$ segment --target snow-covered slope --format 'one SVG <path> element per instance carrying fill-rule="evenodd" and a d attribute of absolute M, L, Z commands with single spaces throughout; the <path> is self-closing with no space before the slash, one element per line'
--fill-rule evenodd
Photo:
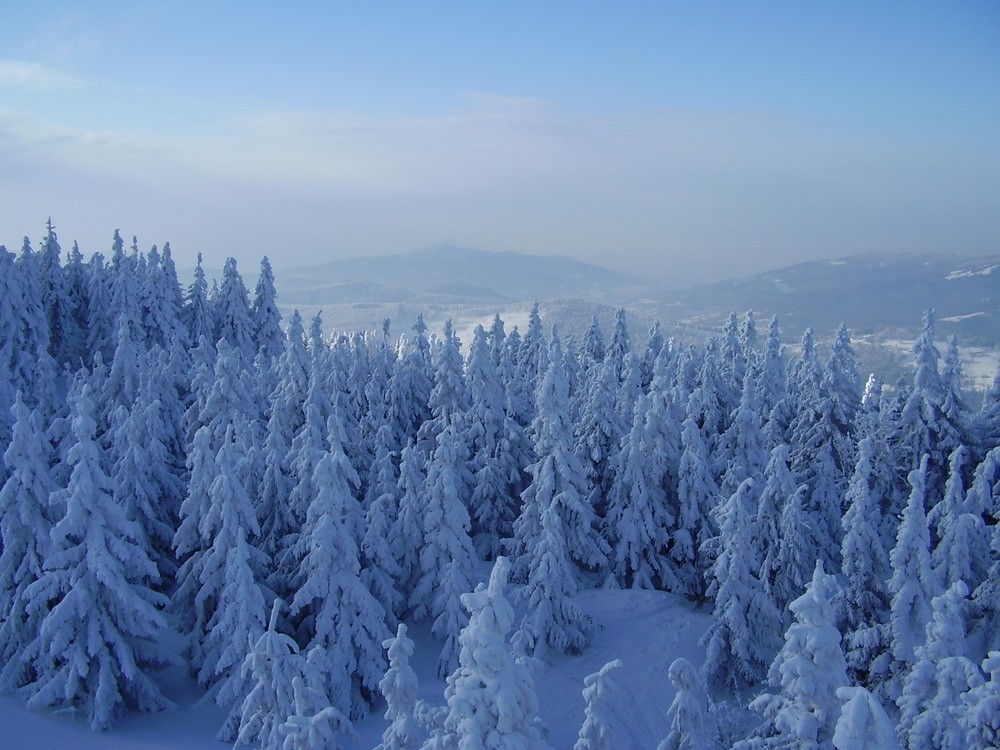
<path fill-rule="evenodd" d="M 657 591 L 592 589 L 581 592 L 576 601 L 593 622 L 592 642 L 585 652 L 578 657 L 554 656 L 535 676 L 535 685 L 550 744 L 555 748 L 572 748 L 583 719 L 584 702 L 581 694 L 584 678 L 615 658 L 623 660 L 615 680 L 623 691 L 618 713 L 623 737 L 629 737 L 628 748 L 652 750 L 667 731 L 666 710 L 675 695 L 666 673 L 671 661 L 682 656 L 700 665 L 704 655 L 698 644 L 712 617 L 673 595 Z M 28 710 L 17 698 L 0 697 L 0 747 L 22 750 L 218 750 L 228 746 L 213 739 L 227 712 L 201 700 L 204 694 L 179 666 L 161 673 L 159 683 L 178 707 L 156 714 L 129 713 L 106 732 L 92 733 L 83 720 L 70 715 Z M 414 626 L 409 633 L 418 646 L 413 662 L 420 684 L 420 698 L 437 705 L 444 705 L 444 682 L 433 677 L 440 644 L 430 636 L 428 627 Z M 386 724 L 379 711 L 357 725 L 359 741 L 346 746 L 366 750 L 378 743 Z"/>

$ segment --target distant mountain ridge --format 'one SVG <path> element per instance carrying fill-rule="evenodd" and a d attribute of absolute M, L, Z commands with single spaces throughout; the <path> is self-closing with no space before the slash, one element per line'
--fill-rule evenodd
<path fill-rule="evenodd" d="M 538 256 L 507 252 L 491 252 L 444 245 L 410 253 L 339 260 L 316 266 L 278 270 L 276 274 L 282 307 L 321 308 L 350 314 L 340 322 L 345 325 L 361 321 L 353 313 L 368 310 L 374 315 L 402 306 L 409 310 L 426 308 L 446 317 L 470 306 L 501 311 L 519 302 L 577 300 L 600 309 L 623 306 L 646 319 L 658 319 L 709 330 L 719 330 L 730 313 L 753 309 L 761 321 L 777 315 L 783 330 L 796 337 L 808 326 L 821 336 L 831 334 L 843 322 L 855 333 L 889 332 L 907 338 L 919 328 L 921 317 L 928 308 L 935 307 L 941 334 L 957 333 L 962 343 L 996 348 L 1000 339 L 1000 256 L 980 257 L 867 253 L 829 260 L 809 261 L 739 279 L 666 291 L 649 281 L 559 255 Z"/>
<path fill-rule="evenodd" d="M 338 302 L 373 303 L 426 301 L 434 304 L 447 301 L 474 303 L 572 298 L 607 304 L 620 304 L 646 286 L 638 279 L 563 256 L 538 256 L 507 252 L 492 252 L 442 245 L 411 253 L 346 259 L 306 268 L 283 269 L 277 273 L 283 304 Z"/>
<path fill-rule="evenodd" d="M 927 309 L 934 307 L 941 333 L 957 332 L 962 342 L 996 346 L 1000 339 L 1000 255 L 974 258 L 948 255 L 915 255 L 869 253 L 830 260 L 806 262 L 745 278 L 694 287 L 657 295 L 655 306 L 659 314 L 712 328 L 720 326 L 731 311 L 753 310 L 764 319 L 776 314 L 785 330 L 800 331 L 809 326 L 826 333 L 844 322 L 852 331 L 871 332 L 887 329 L 913 330 Z"/>

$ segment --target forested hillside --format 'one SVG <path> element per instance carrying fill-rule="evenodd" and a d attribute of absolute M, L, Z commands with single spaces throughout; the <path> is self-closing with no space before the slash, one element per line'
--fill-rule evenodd
<path fill-rule="evenodd" d="M 177 656 L 164 647 L 175 629 L 184 637 L 183 660 L 210 698 L 229 712 L 218 738 L 268 748 L 337 747 L 372 710 L 388 711 L 383 748 L 547 747 L 534 680 L 558 654 L 584 653 L 595 634 L 578 601 L 582 589 L 656 589 L 676 594 L 713 612 L 701 667 L 684 660 L 661 665 L 677 691 L 662 747 L 997 747 L 1000 715 L 1000 376 L 976 412 L 963 399 L 957 341 L 938 352 L 931 310 L 915 343 L 913 381 L 885 385 L 861 373 L 844 327 L 822 357 L 808 329 L 790 359 L 782 350 L 779 323 L 735 316 L 702 346 L 680 345 L 653 327 L 645 341 L 631 341 L 623 309 L 608 336 L 594 323 L 579 342 L 563 338 L 533 311 L 524 330 L 508 329 L 499 316 L 463 345 L 450 326 L 431 334 L 421 320 L 326 338 L 321 318 L 281 320 L 268 260 L 251 295 L 230 258 L 216 288 L 199 272 L 186 290 L 179 284 L 169 248 L 129 251 L 116 231 L 110 257 L 62 251 L 51 223 L 39 249 L 0 250 L 0 644 L 0 690 L 23 696 L 30 707 L 75 708 L 95 731 L 109 727 L 126 712 L 169 708 L 155 676 Z M 604 697 L 614 691 L 613 661 L 586 680 L 586 713 L 575 750 L 615 747 Z M 436 640 L 437 673 L 448 682 L 441 707 L 417 701 L 407 626 L 429 627 Z M 734 737 L 725 714 L 741 714 L 745 737 Z M 493 566 L 488 583 L 476 585 L 483 565 Z"/>

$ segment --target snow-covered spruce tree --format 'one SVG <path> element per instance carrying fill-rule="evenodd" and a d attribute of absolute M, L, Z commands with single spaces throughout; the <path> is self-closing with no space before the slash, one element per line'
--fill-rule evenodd
<path fill-rule="evenodd" d="M 679 587 L 671 563 L 666 554 L 670 531 L 676 520 L 667 505 L 666 493 L 662 484 L 649 482 L 647 478 L 658 457 L 649 449 L 649 442 L 646 432 L 649 400 L 641 395 L 636 405 L 632 428 L 623 438 L 617 461 L 617 468 L 611 490 L 608 512 L 605 522 L 605 534 L 611 547 L 610 563 L 610 576 L 618 586 L 630 588 L 657 588 L 665 590 L 675 590 Z"/>
<path fill-rule="evenodd" d="M 780 612 L 785 612 L 790 599 L 778 596 L 775 585 L 784 574 L 778 563 L 781 546 L 781 520 L 782 512 L 788 500 L 795 492 L 797 487 L 789 468 L 789 449 L 787 445 L 779 444 L 772 449 L 764 474 L 764 485 L 755 515 L 753 536 L 757 555 L 761 562 L 759 577 L 768 595 L 775 603 Z M 786 627 L 791 621 L 785 621 Z"/>
<path fill-rule="evenodd" d="M 258 515 L 261 525 L 261 550 L 273 559 L 281 545 L 281 541 L 294 530 L 298 522 L 291 510 L 289 499 L 292 487 L 291 467 L 289 463 L 292 441 L 304 421 L 304 405 L 308 394 L 310 361 L 300 314 L 296 309 L 291 316 L 284 348 L 276 363 L 277 380 L 269 399 L 269 414 L 263 446 L 263 472 L 258 503 Z"/>
<path fill-rule="evenodd" d="M 461 605 L 461 595 L 472 588 L 475 553 L 469 533 L 471 524 L 467 509 L 459 492 L 466 484 L 461 478 L 466 469 L 457 422 L 451 422 L 438 437 L 438 443 L 428 467 L 424 496 L 423 539 L 419 555 L 420 573 L 410 597 L 410 605 L 415 619 L 433 618 L 432 632 L 444 642 L 438 665 L 438 675 L 444 677 L 454 669 L 458 658 L 460 632 L 467 621 Z"/>
<path fill-rule="evenodd" d="M 418 690 L 417 675 L 409 664 L 414 652 L 414 643 L 407 635 L 407 626 L 400 622 L 395 636 L 384 641 L 383 646 L 386 650 L 389 663 L 389 667 L 378 685 L 386 702 L 385 718 L 390 722 L 383 734 L 381 743 L 374 750 L 417 750 L 422 741 L 424 733 L 415 719 L 415 712 Z"/>
<path fill-rule="evenodd" d="M 424 750 L 443 750 L 447 748 L 503 748 L 507 750 L 547 750 L 538 721 L 538 702 L 529 668 L 512 656 L 506 638 L 513 623 L 514 611 L 502 592 L 508 580 L 510 564 L 502 555 L 495 562 L 488 586 L 479 584 L 474 592 L 462 594 L 462 603 L 469 613 L 469 621 L 461 633 L 458 666 L 447 678 L 445 693 L 447 711 L 442 726 L 436 729 L 423 746 Z"/>
<path fill-rule="evenodd" d="M 513 492 L 520 481 L 520 467 L 516 465 L 514 452 L 509 449 L 508 432 L 517 428 L 505 412 L 505 396 L 500 375 L 492 359 L 486 332 L 477 325 L 466 369 L 471 396 L 471 405 L 467 421 L 467 440 L 470 450 L 470 468 L 474 476 L 470 506 L 473 524 L 473 537 L 478 553 L 486 559 L 495 558 L 502 548 L 501 540 L 510 538 L 517 513 L 517 504 Z"/>
<path fill-rule="evenodd" d="M 1000 488 L 994 482 L 1000 482 L 1000 446 L 991 450 L 977 468 L 967 499 L 968 512 L 994 521 L 992 528 L 990 566 L 986 576 L 973 591 L 974 606 L 982 614 L 974 630 L 981 631 L 988 650 L 1000 649 L 1000 522 Z"/>
<path fill-rule="evenodd" d="M 876 696 L 862 686 L 848 687 L 837 688 L 837 695 L 842 704 L 839 717 L 833 732 L 832 745 L 837 750 L 901 750 L 893 723 Z"/>
<path fill-rule="evenodd" d="M 798 483 L 806 484 L 809 490 L 805 506 L 813 536 L 810 546 L 831 569 L 840 568 L 841 519 L 843 511 L 841 506 L 854 463 L 850 431 L 851 425 L 840 423 L 843 409 L 833 397 L 831 377 L 819 362 L 811 329 L 803 337 L 803 353 L 793 369 L 795 400 L 795 413 L 789 432 L 793 472 Z"/>
<path fill-rule="evenodd" d="M 146 711 L 161 710 L 169 705 L 149 673 L 168 662 L 159 640 L 166 626 L 161 610 L 167 599 L 153 590 L 157 582 L 157 568 L 141 545 L 139 529 L 112 500 L 112 484 L 104 468 L 106 461 L 96 440 L 95 406 L 89 385 L 73 400 L 73 430 L 76 440 L 67 457 L 73 469 L 67 487 L 57 493 L 57 502 L 66 507 L 66 514 L 52 530 L 52 543 L 43 574 L 25 590 L 29 618 L 42 617 L 36 645 L 29 646 L 35 656 L 35 681 L 28 686 L 29 707 L 55 706 L 81 709 L 94 730 L 106 729 L 126 707 Z"/>
<path fill-rule="evenodd" d="M 0 539 L 4 540 L 0 554 L 0 664 L 0 693 L 12 693 L 34 678 L 30 655 L 25 650 L 37 638 L 41 621 L 47 610 L 44 605 L 31 608 L 26 592 L 30 586 L 44 575 L 43 568 L 51 547 L 50 535 L 53 524 L 49 498 L 54 489 L 49 469 L 49 447 L 37 410 L 29 410 L 18 391 L 12 411 L 15 419 L 11 439 L 4 454 L 8 477 L 0 492 Z"/>
<path fill-rule="evenodd" d="M 154 472 L 158 472 L 166 460 L 166 453 L 156 434 L 150 432 L 148 428 L 158 426 L 151 419 L 153 410 L 158 408 L 158 401 L 147 405 L 138 399 L 130 410 L 120 405 L 114 419 L 116 423 L 111 443 L 117 458 L 113 467 L 113 494 L 115 502 L 125 511 L 127 517 L 138 524 L 141 535 L 141 541 L 159 570 L 158 578 L 163 582 L 172 579 L 176 572 L 171 546 L 174 534 L 173 521 L 169 513 L 169 505 L 154 480 Z"/>
<path fill-rule="evenodd" d="M 903 680 L 916 660 L 915 650 L 922 643 L 931 613 L 931 600 L 937 595 L 939 586 L 930 564 L 930 542 L 925 511 L 925 485 L 928 459 L 924 455 L 919 468 L 909 472 L 909 480 L 912 490 L 897 533 L 897 543 L 890 555 L 892 574 L 887 588 L 891 599 L 889 619 L 892 658 L 886 681 L 880 688 L 886 699 L 896 701 L 901 692 Z"/>
<path fill-rule="evenodd" d="M 938 365 L 940 356 L 934 342 L 935 328 L 935 312 L 930 308 L 923 317 L 923 330 L 914 345 L 915 367 L 913 386 L 900 415 L 900 433 L 906 452 L 905 458 L 911 468 L 917 468 L 924 455 L 928 456 L 925 481 L 929 497 L 939 497 L 943 495 L 948 457 L 958 446 L 969 442 L 962 433 L 961 426 L 952 422 L 944 411 L 945 394 L 944 387 Z"/>
<path fill-rule="evenodd" d="M 243 462 L 240 449 L 234 441 L 233 430 L 228 428 L 215 461 L 216 473 L 209 490 L 210 504 L 204 520 L 203 532 L 210 543 L 203 555 L 198 578 L 199 585 L 194 604 L 205 624 L 198 675 L 199 682 L 204 686 L 213 687 L 226 680 L 233 665 L 241 663 L 248 647 L 247 634 L 257 635 L 263 630 L 264 614 L 264 597 L 254 589 L 262 579 L 266 561 L 258 549 L 247 541 L 258 538 L 259 528 L 251 499 L 243 483 Z M 221 690 L 217 697 L 225 706 L 243 696 L 225 695 Z M 234 632 L 241 634 L 234 640 Z"/>
<path fill-rule="evenodd" d="M 668 709 L 667 715 L 670 721 L 670 731 L 666 738 L 658 745 L 657 750 L 703 750 L 708 746 L 705 731 L 705 698 L 697 671 L 691 662 L 684 658 L 678 658 L 671 663 L 668 672 L 668 676 L 676 691 L 675 697 Z"/>
<path fill-rule="evenodd" d="M 687 562 L 680 565 L 678 576 L 686 596 L 699 599 L 704 597 L 707 588 L 706 573 L 716 554 L 717 539 L 713 523 L 713 512 L 718 499 L 718 487 L 710 464 L 706 445 L 701 432 L 693 416 L 688 416 L 684 421 L 681 436 L 681 452 L 678 477 L 678 494 L 680 507 L 679 522 L 674 542 L 675 558 L 683 556 Z"/>
<path fill-rule="evenodd" d="M 720 484 L 720 490 L 724 498 L 733 494 L 744 480 L 749 478 L 753 480 L 757 497 L 763 488 L 763 473 L 768 460 L 756 396 L 756 388 L 751 374 L 744 379 L 742 394 L 739 404 L 733 413 L 731 425 L 722 436 L 720 444 L 721 458 L 725 465 Z"/>
<path fill-rule="evenodd" d="M 321 688 L 322 677 L 312 662 L 301 654 L 295 640 L 277 629 L 282 600 L 276 599 L 273 604 L 268 627 L 251 646 L 242 665 L 240 677 L 254 683 L 239 707 L 239 725 L 236 740 L 238 744 L 257 742 L 265 750 L 278 750 L 285 747 L 301 747 L 289 743 L 282 727 L 291 717 L 307 713 L 317 713 L 330 703 Z M 345 727 L 347 735 L 354 733 L 348 722 Z M 295 686 L 297 680 L 302 684 L 297 691 Z M 297 725 L 309 724 L 301 721 Z"/>
<path fill-rule="evenodd" d="M 118 320 L 117 343 L 107 376 L 102 382 L 96 414 L 99 441 L 113 463 L 119 458 L 115 439 L 116 418 L 127 414 L 132 408 L 138 396 L 141 382 L 141 362 L 144 351 L 139 341 L 136 320 L 123 313 Z"/>
<path fill-rule="evenodd" d="M 254 549 L 247 544 L 245 529 L 238 528 L 236 545 L 227 553 L 225 569 L 225 582 L 220 594 L 217 612 L 210 624 L 208 646 L 212 648 L 214 635 L 221 634 L 226 638 L 216 661 L 216 674 L 220 679 L 219 688 L 215 696 L 216 703 L 223 707 L 231 707 L 228 717 L 216 735 L 217 739 L 228 742 L 234 741 L 237 737 L 242 714 L 242 703 L 253 688 L 249 676 L 241 669 L 251 645 L 257 641 L 263 632 L 265 612 L 264 595 L 254 570 Z"/>
<path fill-rule="evenodd" d="M 421 313 L 412 327 L 414 335 L 401 349 L 394 378 L 398 380 L 396 387 L 398 402 L 396 407 L 405 438 L 416 437 L 419 429 L 431 416 L 429 402 L 434 383 L 434 377 L 430 345 L 425 335 L 426 327 Z M 424 452 L 429 454 L 431 447 Z"/>
<path fill-rule="evenodd" d="M 663 354 L 670 356 L 667 344 L 662 333 L 660 321 L 656 320 L 648 332 L 647 341 L 640 358 L 642 366 L 642 384 L 644 391 L 648 391 L 655 375 L 656 360 Z"/>
<path fill-rule="evenodd" d="M 777 634 L 780 627 L 780 615 L 772 601 L 768 597 L 758 576 L 760 564 L 755 555 L 752 540 L 752 509 L 755 492 L 753 479 L 744 480 L 721 508 L 720 541 L 718 555 L 710 572 L 712 584 L 709 594 L 714 596 L 713 624 L 702 640 L 706 648 L 706 660 L 702 669 L 707 686 L 713 697 L 733 692 L 738 697 L 744 696 L 764 679 L 768 667 L 778 649 Z"/>
<path fill-rule="evenodd" d="M 606 349 L 599 322 L 595 314 L 584 335 L 581 347 L 581 362 L 584 372 L 589 372 L 595 365 L 599 365 L 604 361 Z"/>
<path fill-rule="evenodd" d="M 721 339 L 721 346 L 719 363 L 722 374 L 733 393 L 739 393 L 744 383 L 748 370 L 747 366 L 748 360 L 739 335 L 739 325 L 738 318 L 735 312 L 731 312 L 723 331 Z"/>
<path fill-rule="evenodd" d="M 965 737 L 969 750 L 983 750 L 1000 747 L 1000 651 L 991 651 L 981 665 L 988 678 L 985 682 L 967 692 L 963 697 L 963 706 L 961 722 L 965 730 Z"/>
<path fill-rule="evenodd" d="M 810 547 L 811 541 L 810 522 L 804 508 L 808 491 L 807 485 L 800 485 L 788 499 L 782 511 L 779 529 L 779 541 L 776 559 L 776 568 L 783 572 L 775 579 L 773 591 L 776 602 L 781 602 L 780 606 L 784 607 L 796 598 L 797 592 L 802 591 L 812 576 L 810 572 L 815 567 L 816 555 L 815 549 Z"/>
<path fill-rule="evenodd" d="M 527 604 L 527 611 L 513 639 L 514 646 L 520 652 L 541 660 L 549 646 L 567 654 L 579 654 L 589 641 L 589 622 L 571 598 L 579 591 L 575 569 L 570 559 L 561 519 L 553 502 L 541 510 L 539 525 L 540 536 L 534 546 L 528 565 L 527 584 L 516 594 Z"/>
<path fill-rule="evenodd" d="M 768 680 L 772 687 L 781 689 L 779 694 L 761 694 L 749 705 L 768 719 L 763 735 L 767 738 L 765 746 L 808 746 L 829 747 L 839 712 L 836 690 L 848 684 L 846 663 L 840 644 L 840 634 L 835 624 L 836 614 L 832 600 L 840 591 L 834 577 L 825 573 L 820 559 L 805 593 L 789 605 L 796 619 L 786 632 L 784 644 L 770 667 Z"/>
<path fill-rule="evenodd" d="M 288 503 L 293 530 L 278 543 L 275 568 L 272 573 L 272 579 L 279 590 L 293 592 L 302 572 L 302 555 L 306 549 L 299 543 L 300 537 L 299 531 L 305 523 L 309 506 L 318 491 L 314 481 L 315 471 L 320 461 L 329 451 L 327 428 L 328 421 L 333 411 L 333 404 L 325 383 L 322 344 L 314 339 L 311 355 L 309 385 L 304 406 L 304 420 L 292 440 L 287 461 L 291 471 L 291 486 Z"/>
<path fill-rule="evenodd" d="M 621 668 L 622 664 L 619 658 L 605 664 L 599 671 L 584 678 L 583 696 L 585 704 L 585 717 L 572 750 L 613 750 L 620 746 L 620 731 L 616 725 L 614 702 L 618 689 L 612 676 L 614 672 Z"/>
<path fill-rule="evenodd" d="M 71 357 L 67 347 L 68 340 L 71 340 L 71 328 L 74 321 L 67 293 L 67 283 L 66 272 L 61 263 L 61 249 L 50 217 L 46 224 L 46 234 L 40 246 L 37 258 L 42 301 L 50 333 L 49 351 L 58 368 L 71 363 Z"/>
<path fill-rule="evenodd" d="M 897 701 L 900 711 L 898 733 L 905 746 L 914 749 L 928 747 L 957 749 L 965 747 L 964 733 L 957 710 L 962 694 L 982 684 L 982 678 L 977 665 L 964 656 L 966 636 L 965 618 L 962 610 L 967 601 L 968 588 L 961 580 L 932 601 L 933 614 L 927 625 L 924 645 L 915 649 L 915 662 L 904 680 L 902 693 Z"/>
<path fill-rule="evenodd" d="M 403 598 L 398 588 L 400 566 L 394 554 L 392 532 L 399 515 L 399 495 L 397 471 L 391 446 L 393 438 L 391 426 L 383 423 L 378 432 L 374 446 L 371 474 L 368 484 L 363 536 L 361 548 L 362 562 L 361 578 L 365 585 L 385 611 L 387 628 L 394 628 L 403 608 Z"/>
<path fill-rule="evenodd" d="M 274 284 L 274 275 L 267 256 L 261 259 L 259 275 L 250 312 L 252 339 L 258 352 L 263 355 L 261 363 L 266 365 L 276 360 L 283 353 L 285 341 L 284 334 L 281 325 L 281 317 L 276 300 L 277 295 Z"/>
<path fill-rule="evenodd" d="M 362 518 L 360 505 L 354 494 L 359 479 L 344 452 L 340 439 L 341 428 L 336 413 L 329 420 L 330 449 L 316 466 L 313 482 L 317 493 L 310 504 L 300 542 L 303 577 L 292 604 L 292 612 L 305 614 L 303 625 L 310 648 L 323 648 L 325 658 L 319 665 L 327 680 L 327 692 L 334 707 L 354 720 L 365 715 L 376 693 L 378 682 L 385 670 L 381 645 L 388 636 L 385 611 L 360 579 L 360 552 L 357 541 Z"/>
<path fill-rule="evenodd" d="M 319 694 L 299 675 L 292 677 L 292 687 L 294 711 L 279 728 L 285 738 L 282 744 L 282 750 L 339 750 L 340 746 L 336 741 L 339 735 L 347 735 L 349 739 L 356 741 L 357 737 L 350 720 L 333 706 L 318 708 Z"/>
<path fill-rule="evenodd" d="M 410 611 L 409 601 L 412 597 L 413 591 L 421 575 L 420 556 L 423 540 L 425 469 L 423 456 L 411 441 L 402 451 L 398 484 L 399 498 L 399 513 L 394 521 L 390 538 L 393 554 L 399 566 L 398 589 L 404 599 L 404 610 Z"/>
<path fill-rule="evenodd" d="M 785 441 L 787 424 L 782 417 L 783 413 L 779 405 L 785 403 L 787 392 L 786 374 L 779 325 L 776 317 L 772 317 L 764 343 L 759 355 L 757 365 L 754 369 L 758 392 L 758 402 L 765 420 L 765 432 L 770 448 Z"/>
<path fill-rule="evenodd" d="M 583 567 L 595 570 L 604 569 L 609 551 L 601 536 L 595 532 L 596 514 L 588 501 L 583 466 L 573 450 L 572 426 L 569 417 L 569 396 L 559 339 L 553 335 L 548 368 L 539 386 L 536 399 L 537 411 L 532 427 L 534 450 L 539 459 L 527 469 L 533 480 L 522 494 L 523 507 L 514 529 L 515 534 L 511 548 L 513 555 L 513 570 L 516 577 L 523 579 L 529 566 L 537 556 L 533 550 L 540 533 L 542 512 L 551 505 L 561 527 L 558 531 L 572 560 Z"/>
<path fill-rule="evenodd" d="M 576 424 L 575 451 L 582 462 L 589 485 L 588 502 L 600 516 L 605 514 L 614 476 L 615 462 L 623 435 L 628 431 L 628 425 L 618 411 L 615 399 L 619 386 L 615 362 L 607 357 L 602 363 L 594 365 L 582 406 L 580 417 Z"/>
<path fill-rule="evenodd" d="M 470 403 L 469 391 L 465 381 L 463 361 L 460 342 L 449 319 L 445 324 L 443 339 L 433 358 L 434 384 L 428 398 L 428 404 L 433 420 L 422 425 L 418 433 L 418 441 L 432 441 L 454 419 L 468 410 Z"/>
<path fill-rule="evenodd" d="M 208 286 L 202 263 L 202 255 L 199 251 L 197 258 L 197 263 L 194 273 L 194 279 L 185 296 L 185 303 L 181 317 L 187 328 L 191 342 L 197 343 L 203 337 L 210 341 L 215 341 L 215 327 L 212 309 L 208 299 Z"/>
<path fill-rule="evenodd" d="M 973 591 L 986 579 L 990 560 L 989 541 L 989 531 L 983 521 L 983 509 L 977 501 L 979 494 L 970 488 L 969 494 L 965 492 L 963 479 L 964 467 L 968 459 L 969 451 L 963 446 L 952 452 L 949 462 L 949 473 L 945 488 L 945 495 L 927 516 L 932 529 L 937 529 L 937 542 L 932 552 L 931 563 L 937 577 L 945 589 L 958 581 L 962 581 Z"/>
<path fill-rule="evenodd" d="M 210 613 L 205 608 L 195 604 L 201 587 L 200 578 L 205 562 L 205 556 L 212 542 L 207 522 L 212 502 L 211 488 L 217 473 L 215 452 L 212 447 L 211 435 L 208 427 L 202 427 L 197 432 L 188 456 L 189 477 L 187 494 L 181 505 L 179 516 L 179 525 L 173 539 L 173 549 L 179 563 L 174 591 L 171 597 L 171 609 L 178 617 L 178 629 L 188 640 L 186 650 L 192 674 L 197 674 L 203 662 L 202 647 Z"/>
<path fill-rule="evenodd" d="M 43 296 L 43 282 L 38 254 L 32 251 L 29 240 L 25 238 L 24 245 L 14 264 L 18 271 L 14 286 L 20 288 L 20 300 L 15 309 L 20 313 L 10 337 L 12 345 L 9 351 L 13 361 L 14 388 L 22 391 L 26 403 L 33 408 L 38 407 L 45 422 L 54 411 L 56 403 L 55 383 L 56 365 L 50 353 L 50 329 Z"/>
<path fill-rule="evenodd" d="M 225 263 L 218 297 L 214 300 L 213 313 L 215 327 L 213 340 L 223 339 L 238 353 L 244 363 L 252 362 L 256 353 L 253 339 L 254 327 L 251 319 L 249 297 L 242 278 L 237 269 L 237 261 L 230 256 Z"/>
<path fill-rule="evenodd" d="M 872 495 L 874 440 L 871 436 L 862 439 L 859 445 L 856 465 L 846 497 L 847 510 L 843 518 L 844 535 L 841 549 L 842 571 L 845 581 L 844 593 L 841 602 L 841 617 L 845 630 L 844 637 L 848 666 L 853 676 L 865 682 L 876 660 L 884 661 L 883 653 L 887 646 L 886 614 L 889 608 L 889 597 L 886 587 L 890 574 L 889 556 L 882 544 L 879 528 L 880 502 Z"/>

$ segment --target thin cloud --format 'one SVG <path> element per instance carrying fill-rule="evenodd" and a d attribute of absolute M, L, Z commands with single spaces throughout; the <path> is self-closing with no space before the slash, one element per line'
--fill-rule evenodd
<path fill-rule="evenodd" d="M 67 75 L 59 71 L 37 63 L 14 60 L 0 60 L 0 88 L 25 90 L 43 93 L 64 90 L 77 90 L 89 88 L 90 84 L 84 80 Z"/>

